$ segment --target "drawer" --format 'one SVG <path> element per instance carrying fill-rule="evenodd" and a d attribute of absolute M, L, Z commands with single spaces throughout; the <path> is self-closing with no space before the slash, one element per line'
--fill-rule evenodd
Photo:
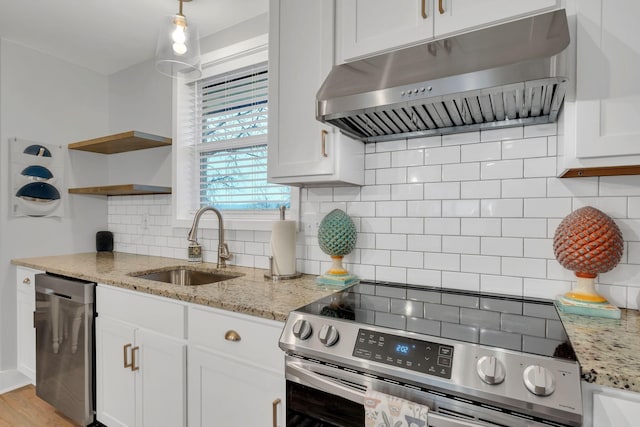
<path fill-rule="evenodd" d="M 284 324 L 280 322 L 232 312 L 200 306 L 191 305 L 189 309 L 189 342 L 223 354 L 229 357 L 236 357 L 278 372 L 282 372 L 284 368 L 284 352 L 277 346 Z M 224 337 L 231 331 L 235 331 L 240 337 L 240 341 L 232 341 Z"/>
<path fill-rule="evenodd" d="M 43 272 L 42 271 L 34 270 L 29 268 L 23 267 L 16 267 L 16 282 L 18 291 L 26 294 L 33 295 L 35 294 L 35 275 Z"/>
<path fill-rule="evenodd" d="M 105 316 L 156 332 L 181 339 L 186 338 L 186 322 L 187 308 L 186 303 L 171 299 L 104 285 L 99 283 L 96 288 L 96 310 L 99 316 Z"/>

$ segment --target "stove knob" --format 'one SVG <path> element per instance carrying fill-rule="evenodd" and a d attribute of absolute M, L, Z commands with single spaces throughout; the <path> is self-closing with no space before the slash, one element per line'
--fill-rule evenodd
<path fill-rule="evenodd" d="M 553 374 L 548 369 L 538 365 L 529 365 L 524 372 L 523 377 L 526 388 L 535 395 L 540 396 L 547 396 L 552 394 L 555 389 L 555 380 Z"/>
<path fill-rule="evenodd" d="M 312 332 L 312 328 L 309 322 L 303 319 L 298 319 L 294 324 L 292 330 L 295 337 L 301 340 L 306 340 L 310 336 Z"/>
<path fill-rule="evenodd" d="M 484 356 L 477 361 L 477 372 L 482 381 L 491 385 L 496 385 L 502 383 L 505 378 L 505 369 L 503 364 L 494 356 Z"/>
<path fill-rule="evenodd" d="M 330 347 L 334 345 L 339 339 L 339 334 L 337 330 L 334 326 L 328 325 L 323 325 L 318 335 L 320 340 L 326 347 Z"/>

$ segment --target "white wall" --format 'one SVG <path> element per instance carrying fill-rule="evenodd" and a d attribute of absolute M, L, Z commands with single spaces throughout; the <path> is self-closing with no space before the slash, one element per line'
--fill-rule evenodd
<path fill-rule="evenodd" d="M 95 232 L 107 227 L 106 198 L 63 194 L 67 202 L 64 218 L 15 218 L 9 216 L 9 153 L 8 138 L 13 137 L 29 140 L 64 145 L 77 141 L 102 135 L 107 131 L 107 80 L 104 76 L 4 40 L 0 40 L 0 156 L 1 185 L 0 190 L 0 371 L 16 367 L 16 310 L 15 269 L 9 262 L 13 258 L 91 251 L 95 251 Z M 107 169 L 97 156 L 84 153 L 69 153 L 66 164 L 67 186 L 83 186 L 106 179 Z"/>

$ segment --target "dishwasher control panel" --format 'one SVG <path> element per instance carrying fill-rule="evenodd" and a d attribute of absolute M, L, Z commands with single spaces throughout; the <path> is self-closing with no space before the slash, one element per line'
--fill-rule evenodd
<path fill-rule="evenodd" d="M 450 379 L 454 353 L 453 346 L 383 333 L 360 328 L 358 333 L 352 356 L 360 358 L 404 368 L 439 377 Z"/>

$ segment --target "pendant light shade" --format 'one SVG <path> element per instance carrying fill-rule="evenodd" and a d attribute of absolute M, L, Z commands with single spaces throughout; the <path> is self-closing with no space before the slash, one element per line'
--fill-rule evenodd
<path fill-rule="evenodd" d="M 182 12 L 182 5 L 183 1 L 188 2 L 192 0 L 179 0 L 180 6 L 179 12 L 175 15 L 166 17 L 161 27 L 157 43 L 155 61 L 155 65 L 157 70 L 162 73 L 173 78 L 197 78 L 201 76 L 201 70 L 199 36 L 197 29 L 193 23 L 188 23 L 186 18 Z"/>

